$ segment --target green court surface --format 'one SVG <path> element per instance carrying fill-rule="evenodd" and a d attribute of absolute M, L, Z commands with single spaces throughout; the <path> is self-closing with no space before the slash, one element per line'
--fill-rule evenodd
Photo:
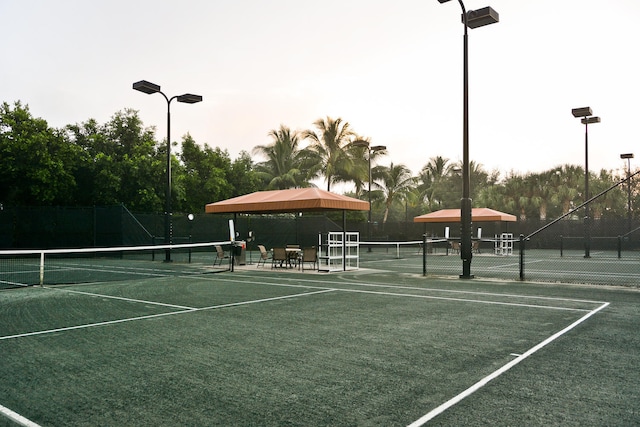
<path fill-rule="evenodd" d="M 122 426 L 271 426 L 564 425 L 640 425 L 640 292 L 635 287 L 552 284 L 499 280 L 422 277 L 419 263 L 405 259 L 367 261 L 365 253 L 359 271 L 329 273 L 261 268 L 249 265 L 230 273 L 158 276 L 78 285 L 34 286 L 0 291 L 0 416 L 0 425 L 13 425 L 15 419 L 26 425 L 57 426 L 117 425 Z M 473 266 L 482 267 L 476 256 Z"/>

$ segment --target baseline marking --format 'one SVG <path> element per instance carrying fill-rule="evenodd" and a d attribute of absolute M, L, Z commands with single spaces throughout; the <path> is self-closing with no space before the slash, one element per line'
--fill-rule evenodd
<path fill-rule="evenodd" d="M 611 303 L 607 302 L 587 314 L 568 326 L 530 349 L 512 361 L 504 365 L 499 369 L 479 381 L 461 393 L 431 411 L 409 425 L 408 427 L 419 427 L 425 424 L 432 419 L 446 410 L 455 405 L 481 388 L 491 381 L 509 370 L 536 352 L 585 321 L 589 318 L 605 308 Z"/>

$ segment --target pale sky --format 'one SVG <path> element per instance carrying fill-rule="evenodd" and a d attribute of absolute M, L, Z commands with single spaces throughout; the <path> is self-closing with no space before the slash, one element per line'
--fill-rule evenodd
<path fill-rule="evenodd" d="M 52 128 L 94 119 L 103 124 L 125 107 L 138 110 L 145 126 L 156 126 L 159 141 L 166 137 L 166 103 L 160 94 L 148 95 L 132 90 L 132 83 L 143 79 L 158 84 L 169 97 L 186 93 L 202 94 L 204 102 L 192 105 L 171 102 L 172 140 L 179 141 L 188 131 L 197 142 L 228 150 L 232 160 L 242 151 L 272 142 L 267 133 L 283 124 L 295 130 L 309 129 L 317 118 L 340 117 L 375 145 L 387 145 L 389 155 L 379 164 L 404 164 L 416 174 L 432 157 L 442 156 L 456 162 L 462 159 L 462 37 L 461 10 L 456 0 L 441 5 L 437 0 L 325 0 L 319 3 L 305 0 L 90 0 L 0 0 L 0 30 L 2 34 L 0 77 L 0 101 L 27 103 L 33 115 L 47 120 Z M 640 10 L 639 0 L 465 0 L 467 11 L 490 6 L 500 14 L 500 23 L 469 30 L 470 76 L 470 158 L 488 170 L 538 172 L 566 163 L 584 165 L 584 125 L 571 115 L 571 108 L 589 106 L 603 122 L 589 126 L 589 168 L 623 170 L 627 165 L 618 156 L 633 151 L 639 158 L 640 86 L 639 36 L 636 29 Z"/>

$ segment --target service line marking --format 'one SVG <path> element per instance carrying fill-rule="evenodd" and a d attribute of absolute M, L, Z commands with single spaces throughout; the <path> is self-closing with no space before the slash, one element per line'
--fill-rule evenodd
<path fill-rule="evenodd" d="M 217 305 L 201 308 L 191 308 L 184 310 L 135 317 L 80 325 L 33 332 L 19 334 L 0 337 L 0 341 L 5 340 L 60 332 L 115 324 L 162 317 L 195 312 L 240 306 L 265 302 L 294 298 L 304 296 L 308 296 L 322 293 L 333 292 L 332 288 L 318 291 L 302 293 L 269 298 Z"/>

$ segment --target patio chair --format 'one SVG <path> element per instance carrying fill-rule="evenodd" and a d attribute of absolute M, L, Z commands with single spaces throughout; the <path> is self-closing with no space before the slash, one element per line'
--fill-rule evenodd
<path fill-rule="evenodd" d="M 304 265 L 305 263 L 309 263 L 313 264 L 313 269 L 315 270 L 316 269 L 317 257 L 317 249 L 314 245 L 314 247 L 303 248 L 302 255 L 300 261 L 300 263 L 302 271 L 304 271 Z"/>
<path fill-rule="evenodd" d="M 216 257 L 213 264 L 214 266 L 219 265 L 221 265 L 223 259 L 227 259 L 228 257 L 224 252 L 221 246 L 219 245 L 215 245 L 216 253 Z"/>
<path fill-rule="evenodd" d="M 480 252 L 480 246 L 479 248 L 480 241 L 476 241 L 478 240 L 472 242 L 472 251 L 479 254 Z"/>
<path fill-rule="evenodd" d="M 273 248 L 272 261 L 272 268 L 276 267 L 279 262 L 279 267 L 286 267 L 286 263 L 288 262 L 288 257 L 286 251 L 284 247 L 279 247 L 281 248 Z"/>
<path fill-rule="evenodd" d="M 460 242 L 456 241 L 451 241 L 450 243 L 452 251 L 452 252 L 459 253 L 460 253 Z"/>
<path fill-rule="evenodd" d="M 270 255 L 268 251 L 266 249 L 264 245 L 256 245 L 259 249 L 260 253 L 260 257 L 257 264 L 257 268 L 258 266 L 259 268 L 261 263 L 264 268 L 264 264 L 265 265 L 267 260 L 270 259 Z"/>

